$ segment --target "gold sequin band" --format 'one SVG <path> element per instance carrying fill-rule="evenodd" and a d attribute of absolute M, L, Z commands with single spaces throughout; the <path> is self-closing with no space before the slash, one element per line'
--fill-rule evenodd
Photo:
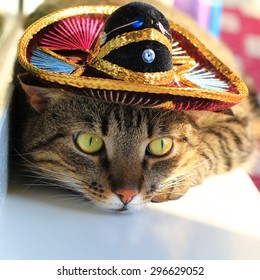
<path fill-rule="evenodd" d="M 173 69 L 168 71 L 160 72 L 145 72 L 145 73 L 133 71 L 130 70 L 112 63 L 108 61 L 101 59 L 97 61 L 96 61 L 94 65 L 96 69 L 106 73 L 109 73 L 109 75 L 116 79 L 125 81 L 139 83 L 143 84 L 158 85 L 166 85 L 172 82 L 173 81 L 174 71 Z"/>
<path fill-rule="evenodd" d="M 236 103 L 241 102 L 248 94 L 247 90 L 239 93 L 241 94 L 237 94 L 226 92 L 220 92 L 218 91 L 199 88 L 186 88 L 165 86 L 161 86 L 142 84 L 119 80 L 97 78 L 95 77 L 77 77 L 70 75 L 66 74 L 54 73 L 50 73 L 45 70 L 38 69 L 32 66 L 28 66 L 28 71 L 33 72 L 42 79 L 53 82 L 56 82 L 62 85 L 67 85 L 78 88 L 103 89 L 107 90 L 124 91 L 142 92 L 155 94 L 167 94 L 175 96 L 194 97 L 199 98 L 203 98 L 221 101 L 231 103 Z"/>

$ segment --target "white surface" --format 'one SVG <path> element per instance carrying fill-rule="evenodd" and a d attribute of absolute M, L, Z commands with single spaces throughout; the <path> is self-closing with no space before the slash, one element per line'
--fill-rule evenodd
<path fill-rule="evenodd" d="M 193 190 L 182 199 L 161 204 L 150 204 L 142 211 L 127 214 L 117 213 L 106 213 L 96 209 L 90 209 L 83 200 L 72 199 L 70 194 L 57 189 L 22 186 L 12 186 L 3 209 L 0 221 L 0 259 L 260 259 L 260 198 L 259 194 L 246 174 L 242 170 L 237 170 L 232 173 L 224 176 L 212 179 Z"/>
<path fill-rule="evenodd" d="M 7 139 L 8 131 L 8 110 L 5 110 L 5 112 L 2 112 L 2 115 L 0 119 L 0 170 L 0 207 L 3 207 L 3 204 L 6 196 L 7 190 L 8 170 L 7 161 L 8 163 L 8 143 Z"/>

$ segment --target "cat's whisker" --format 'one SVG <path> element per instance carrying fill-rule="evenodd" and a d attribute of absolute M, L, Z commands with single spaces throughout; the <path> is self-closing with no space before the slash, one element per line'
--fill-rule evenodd
<path fill-rule="evenodd" d="M 183 176 L 178 176 L 175 178 L 160 185 L 160 189 L 162 187 L 168 187 L 172 185 L 173 184 L 178 185 L 182 183 L 182 181 L 183 181 L 188 178 L 194 175 L 194 173 L 190 173 L 186 172 L 188 173 L 181 175 Z"/>
<path fill-rule="evenodd" d="M 170 187 L 165 188 L 161 188 L 157 190 L 156 189 L 156 193 L 170 193 L 178 191 L 182 191 L 177 189 L 175 189 L 180 187 L 185 188 L 185 190 L 189 189 L 196 186 L 195 184 L 188 182 L 190 183 L 184 184 L 176 184 L 176 185 L 174 184 Z"/>
<path fill-rule="evenodd" d="M 79 203 L 79 202 L 83 202 L 84 200 L 84 198 L 79 194 L 66 194 L 68 195 L 62 194 L 64 195 L 56 195 L 50 196 L 50 199 L 56 202 L 57 203 L 70 202 L 70 201 Z"/>
<path fill-rule="evenodd" d="M 85 209 L 83 210 L 88 209 L 92 206 L 93 202 L 89 200 L 81 200 L 83 201 L 79 201 L 77 204 L 77 205 L 76 209 L 80 210 Z"/>
<path fill-rule="evenodd" d="M 56 171 L 51 170 L 38 165 L 32 162 L 22 155 L 20 153 L 20 155 L 25 162 L 32 168 L 33 168 L 37 169 L 35 171 L 39 170 L 39 169 L 44 171 L 50 174 L 54 174 L 59 176 L 66 177 L 69 179 L 74 179 L 72 180 L 80 181 L 76 178 L 75 178 L 65 175 L 67 174 L 60 173 Z"/>
<path fill-rule="evenodd" d="M 47 187 L 52 186 L 58 186 L 58 185 L 59 184 L 54 184 L 47 181 L 45 181 L 45 179 L 38 176 L 38 180 L 32 181 L 34 182 L 26 183 L 25 183 L 20 184 L 26 187 L 24 189 L 23 192 L 26 192 L 33 187 L 44 187 L 49 186 Z M 61 185 L 59 186 L 60 187 L 61 187 Z"/>
<path fill-rule="evenodd" d="M 185 189 L 184 191 L 178 190 L 173 190 L 175 189 L 171 190 L 167 191 L 169 192 L 165 191 L 160 191 L 162 192 L 159 191 L 154 194 L 160 194 L 158 195 L 162 194 L 166 195 L 171 194 L 182 194 L 189 188 Z"/>
<path fill-rule="evenodd" d="M 12 157 L 18 157 L 30 155 L 34 155 L 40 153 L 40 151 L 38 151 L 34 152 L 22 153 L 17 154 L 13 154 Z M 22 165 L 21 163 L 20 165 Z"/>
<path fill-rule="evenodd" d="M 30 188 L 36 186 L 62 186 L 60 181 L 56 181 L 58 182 L 56 183 L 49 181 L 51 179 L 49 178 L 48 177 L 49 180 L 45 179 L 45 177 L 41 175 L 40 176 L 30 177 L 28 178 L 34 178 L 38 179 L 34 181 L 29 183 L 23 183 L 22 185 L 28 186 L 27 187 L 27 188 L 23 190 L 26 191 Z"/>
<path fill-rule="evenodd" d="M 194 176 L 195 172 L 190 172 L 192 171 L 206 163 L 207 163 L 208 160 L 203 160 L 205 161 L 198 163 L 200 164 L 194 164 L 193 166 L 186 170 L 182 173 L 178 174 L 176 177 L 169 181 L 167 181 L 159 186 L 159 190 L 163 190 L 172 189 L 177 186 L 184 186 L 188 185 L 191 187 L 195 187 L 197 184 L 194 182 L 181 182 L 188 178 Z"/>
<path fill-rule="evenodd" d="M 42 178 L 38 180 L 46 179 L 46 183 L 45 185 L 55 186 L 59 186 L 64 188 L 73 190 L 73 191 L 77 190 L 79 192 L 84 193 L 84 188 L 80 185 L 85 183 L 76 178 L 69 176 L 66 174 L 51 170 L 37 165 L 38 164 L 33 163 L 27 159 L 23 156 L 22 157 L 29 165 L 31 169 L 35 169 L 35 173 L 39 173 L 40 178 Z M 48 174 L 48 176 L 41 172 L 38 171 L 41 170 Z M 31 183 L 28 188 L 33 185 L 35 184 Z"/>
<path fill-rule="evenodd" d="M 195 180 L 187 182 L 183 181 L 186 179 L 194 175 L 195 172 L 190 172 L 192 171 L 199 167 L 207 162 L 207 160 L 205 160 L 199 164 L 196 164 L 194 165 L 190 168 L 186 170 L 182 174 L 182 176 L 179 176 L 172 180 L 160 185 L 158 190 L 156 190 L 156 193 L 159 194 L 171 194 L 178 195 L 178 194 L 182 195 L 189 189 L 193 187 L 196 187 L 198 184 Z M 176 187 L 187 187 L 182 191 L 178 189 L 173 189 Z"/>
<path fill-rule="evenodd" d="M 26 186 L 26 188 L 22 191 L 25 192 L 29 189 L 34 186 L 44 186 L 45 185 L 44 182 L 40 183 L 39 184 L 40 180 L 36 180 L 36 181 L 29 183 L 31 184 L 25 183 L 21 183 L 22 186 Z"/>
<path fill-rule="evenodd" d="M 169 189 L 176 186 L 194 186 L 196 185 L 190 182 L 171 182 L 173 183 L 166 186 L 164 185 L 160 185 L 160 190 L 164 190 Z"/>
<path fill-rule="evenodd" d="M 207 164 L 208 161 L 214 158 L 212 157 L 214 156 L 211 157 L 207 160 L 202 160 L 204 161 L 198 160 L 197 162 L 200 161 L 197 165 L 196 162 L 192 165 L 189 169 L 184 170 L 183 172 L 179 173 L 178 174 L 176 177 L 181 177 L 181 176 L 186 174 L 187 173 L 188 173 L 193 170 L 199 168 L 197 167 L 201 167 L 203 165 Z"/>

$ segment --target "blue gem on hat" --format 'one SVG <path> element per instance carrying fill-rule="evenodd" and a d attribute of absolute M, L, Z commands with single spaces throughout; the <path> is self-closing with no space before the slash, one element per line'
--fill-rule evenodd
<path fill-rule="evenodd" d="M 132 26 L 135 28 L 137 28 L 141 27 L 144 23 L 144 18 L 141 16 L 134 18 Z"/>
<path fill-rule="evenodd" d="M 106 42 L 107 36 L 106 32 L 103 32 L 100 40 L 100 44 L 102 45 Z"/>
<path fill-rule="evenodd" d="M 155 58 L 155 54 L 153 50 L 151 49 L 147 49 L 143 51 L 142 56 L 143 61 L 147 63 L 151 63 L 153 62 Z"/>

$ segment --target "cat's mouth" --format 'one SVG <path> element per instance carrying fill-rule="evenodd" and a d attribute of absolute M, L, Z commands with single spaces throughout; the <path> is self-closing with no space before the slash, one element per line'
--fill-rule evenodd
<path fill-rule="evenodd" d="M 144 203 L 140 203 L 136 204 L 128 203 L 130 204 L 126 204 L 118 205 L 118 204 L 113 207 L 112 207 L 109 209 L 113 212 L 122 213 L 131 212 L 136 210 L 140 210 L 144 208 L 145 204 Z"/>
<path fill-rule="evenodd" d="M 117 209 L 113 209 L 113 211 L 120 212 L 125 212 L 131 210 L 125 205 L 123 206 L 122 207 Z"/>

